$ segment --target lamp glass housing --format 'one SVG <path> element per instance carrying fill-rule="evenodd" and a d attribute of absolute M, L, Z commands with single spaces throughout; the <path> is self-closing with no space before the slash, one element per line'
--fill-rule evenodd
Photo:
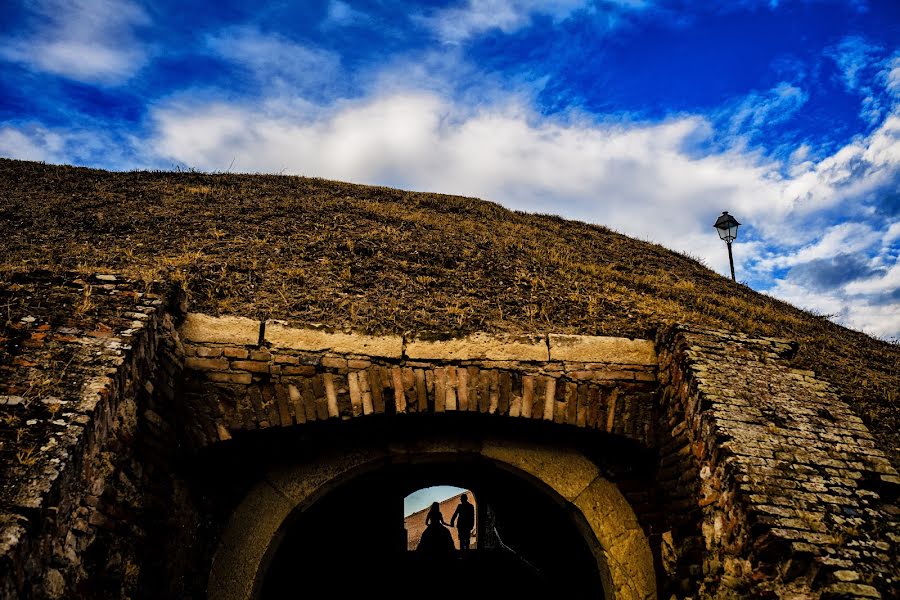
<path fill-rule="evenodd" d="M 720 238 L 727 243 L 731 243 L 737 236 L 737 231 L 740 224 L 733 216 L 729 215 L 727 211 L 723 211 L 722 215 L 718 217 L 718 218 L 714 225 Z"/>

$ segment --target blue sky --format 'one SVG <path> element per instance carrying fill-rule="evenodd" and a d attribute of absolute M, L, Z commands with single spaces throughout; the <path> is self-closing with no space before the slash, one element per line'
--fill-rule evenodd
<path fill-rule="evenodd" d="M 516 209 L 556 214 L 597 223 L 695 256 L 720 273 L 727 274 L 727 255 L 710 224 L 726 209 L 744 223 L 734 247 L 739 282 L 889 340 L 900 334 L 900 2 L 867 0 L 729 1 L 610 0 L 316 1 L 267 3 L 185 0 L 142 3 L 131 0 L 33 0 L 5 5 L 0 30 L 0 156 L 118 169 L 192 168 L 207 171 L 278 172 L 481 197 Z"/>
<path fill-rule="evenodd" d="M 446 485 L 440 485 L 424 488 L 416 491 L 408 495 L 404 500 L 404 517 L 408 517 L 412 514 L 427 508 L 435 501 L 440 502 L 467 491 L 463 488 Z M 448 523 L 453 514 L 445 514 L 444 518 Z"/>

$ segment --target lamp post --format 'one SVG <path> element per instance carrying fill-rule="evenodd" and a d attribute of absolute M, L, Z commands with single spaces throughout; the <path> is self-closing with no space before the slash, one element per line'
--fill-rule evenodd
<path fill-rule="evenodd" d="M 737 236 L 737 231 L 740 224 L 737 220 L 726 211 L 723 211 L 722 215 L 718 217 L 714 225 L 717 230 L 719 236 L 727 245 L 732 280 L 736 282 L 731 244 Z"/>

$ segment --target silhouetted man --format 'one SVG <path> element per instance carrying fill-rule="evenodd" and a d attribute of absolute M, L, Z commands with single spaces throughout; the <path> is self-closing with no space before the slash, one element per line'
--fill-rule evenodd
<path fill-rule="evenodd" d="M 456 526 L 460 545 L 460 549 L 464 551 L 469 549 L 470 541 L 475 522 L 474 506 L 468 502 L 467 494 L 462 494 L 460 498 L 460 502 L 451 518 L 450 527 Z"/>

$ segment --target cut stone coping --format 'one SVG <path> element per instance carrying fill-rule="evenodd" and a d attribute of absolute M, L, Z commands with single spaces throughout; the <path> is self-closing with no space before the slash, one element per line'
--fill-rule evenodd
<path fill-rule="evenodd" d="M 641 365 L 656 365 L 658 361 L 654 342 L 650 340 L 611 337 L 549 334 L 549 358 L 551 362 L 598 362 L 614 364 Z"/>
<path fill-rule="evenodd" d="M 188 313 L 179 330 L 179 334 L 183 339 L 191 342 L 210 343 L 218 343 L 238 345 L 256 345 L 259 340 L 260 321 L 243 317 L 227 316 L 215 317 L 199 313 Z"/>
<path fill-rule="evenodd" d="M 466 337 L 446 340 L 426 340 L 414 339 L 407 342 L 406 355 L 408 359 L 431 360 L 478 360 L 548 362 L 548 351 L 545 335 L 525 335 L 476 333 Z"/>
<path fill-rule="evenodd" d="M 288 325 L 284 321 L 270 320 L 265 322 L 264 341 L 274 348 L 399 359 L 451 361 L 471 360 L 537 362 L 577 362 L 653 366 L 658 362 L 654 341 L 616 337 L 549 334 L 474 333 L 464 337 L 447 339 L 404 338 L 398 335 L 375 336 Z M 198 313 L 189 313 L 180 329 L 181 337 L 187 342 L 254 346 L 259 343 L 260 321 L 243 317 L 229 316 L 215 317 Z"/>
<path fill-rule="evenodd" d="M 399 359 L 403 357 L 403 338 L 397 335 L 373 336 L 359 334 L 333 333 L 315 329 L 290 327 L 276 321 L 267 321 L 264 340 L 276 348 L 280 348 L 307 351 L 327 351 L 340 354 L 347 354 Z"/>

